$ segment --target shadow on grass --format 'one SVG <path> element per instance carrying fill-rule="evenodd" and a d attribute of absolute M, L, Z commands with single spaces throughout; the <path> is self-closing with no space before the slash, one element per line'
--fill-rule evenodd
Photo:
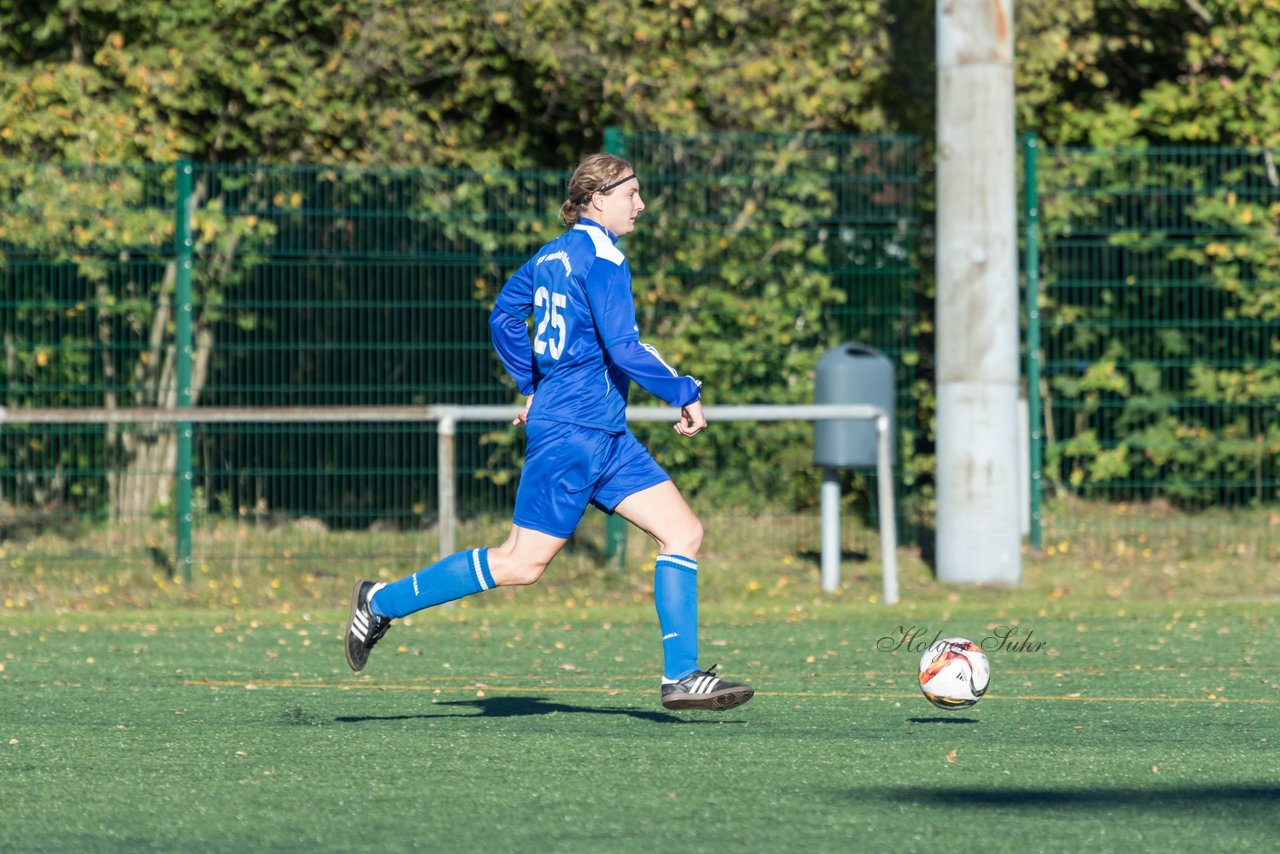
<path fill-rule="evenodd" d="M 433 714 L 381 716 L 346 716 L 334 718 L 338 723 L 356 723 L 423 719 L 427 720 L 445 717 L 459 717 L 474 718 L 478 717 L 501 718 L 534 716 L 564 713 L 624 716 L 639 720 L 657 723 L 688 724 L 693 723 L 733 723 L 742 721 L 728 721 L 722 718 L 692 719 L 664 712 L 603 707 L 577 706 L 548 700 L 542 697 L 506 696 L 481 698 L 463 701 L 441 701 L 432 704 L 432 708 L 450 707 L 465 710 L 461 713 L 449 712 Z"/>
<path fill-rule="evenodd" d="M 978 724 L 982 722 L 978 719 L 963 717 L 945 717 L 938 716 L 934 717 L 912 717 L 907 719 L 910 723 L 921 724 Z"/>
<path fill-rule="evenodd" d="M 1170 787 L 1153 783 L 1150 787 L 1126 787 L 1047 788 L 1041 787 L 978 789 L 943 787 L 918 787 L 891 789 L 879 793 L 881 797 L 899 804 L 909 803 L 927 807 L 990 808 L 1102 811 L 1121 809 L 1136 809 L 1146 811 L 1176 811 L 1183 814 L 1250 815 L 1274 814 L 1265 808 L 1280 808 L 1280 785 L 1229 785 Z"/>
<path fill-rule="evenodd" d="M 870 566 L 871 555 L 867 551 L 842 549 L 840 559 L 842 563 L 868 564 L 868 570 L 878 569 L 878 565 L 874 567 Z M 797 553 L 797 557 L 811 563 L 816 567 L 820 568 L 822 555 L 820 551 L 808 550 L 801 550 Z M 871 576 L 857 575 L 853 577 L 865 580 Z"/>

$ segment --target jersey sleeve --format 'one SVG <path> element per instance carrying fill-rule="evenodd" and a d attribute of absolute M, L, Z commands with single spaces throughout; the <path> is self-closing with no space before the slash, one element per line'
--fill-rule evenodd
<path fill-rule="evenodd" d="M 530 342 L 526 319 L 533 311 L 533 288 L 531 272 L 527 263 L 515 272 L 504 286 L 489 317 L 491 340 L 499 360 L 516 385 L 521 394 L 528 395 L 533 393 L 540 378 Z"/>
<path fill-rule="evenodd" d="M 700 399 L 701 382 L 690 376 L 681 376 L 662 359 L 654 347 L 636 340 L 620 342 L 609 348 L 610 357 L 632 380 L 655 396 L 674 406 L 682 407 Z"/>
<path fill-rule="evenodd" d="M 682 407 L 699 399 L 702 383 L 690 376 L 681 376 L 662 359 L 655 348 L 640 341 L 629 270 L 626 264 L 614 265 L 597 261 L 588 277 L 586 291 L 601 341 L 614 364 L 645 390 L 672 405 Z"/>

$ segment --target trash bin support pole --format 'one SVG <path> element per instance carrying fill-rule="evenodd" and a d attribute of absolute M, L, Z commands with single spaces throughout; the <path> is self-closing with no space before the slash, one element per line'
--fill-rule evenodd
<path fill-rule="evenodd" d="M 833 592 L 838 588 L 840 581 L 840 565 L 842 554 L 842 548 L 840 532 L 840 510 L 841 488 L 837 469 L 823 466 L 820 493 L 821 535 L 821 562 L 820 566 L 822 589 L 827 592 Z"/>
<path fill-rule="evenodd" d="M 892 444 L 893 440 L 889 416 L 881 414 L 876 420 L 878 442 L 877 479 L 880 523 L 884 603 L 888 605 L 897 604 L 899 597 L 899 590 L 896 559 L 896 519 L 893 492 Z"/>

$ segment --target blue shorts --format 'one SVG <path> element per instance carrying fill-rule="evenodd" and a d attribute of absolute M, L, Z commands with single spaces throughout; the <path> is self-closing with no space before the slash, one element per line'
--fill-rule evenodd
<path fill-rule="evenodd" d="M 573 535 L 589 503 L 610 514 L 625 497 L 671 479 L 644 446 L 628 431 L 617 434 L 560 422 L 538 420 L 528 422 L 525 461 L 517 491 L 513 521 L 516 525 L 565 539 Z"/>

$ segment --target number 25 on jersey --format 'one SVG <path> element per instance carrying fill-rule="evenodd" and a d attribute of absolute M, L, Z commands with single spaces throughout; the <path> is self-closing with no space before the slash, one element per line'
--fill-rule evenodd
<path fill-rule="evenodd" d="M 564 348 L 566 335 L 565 320 L 561 310 L 567 307 L 567 296 L 560 293 L 550 293 L 546 287 L 538 287 L 534 296 L 535 315 L 538 319 L 534 339 L 535 354 L 542 355 L 548 352 L 553 360 L 559 360 Z"/>

